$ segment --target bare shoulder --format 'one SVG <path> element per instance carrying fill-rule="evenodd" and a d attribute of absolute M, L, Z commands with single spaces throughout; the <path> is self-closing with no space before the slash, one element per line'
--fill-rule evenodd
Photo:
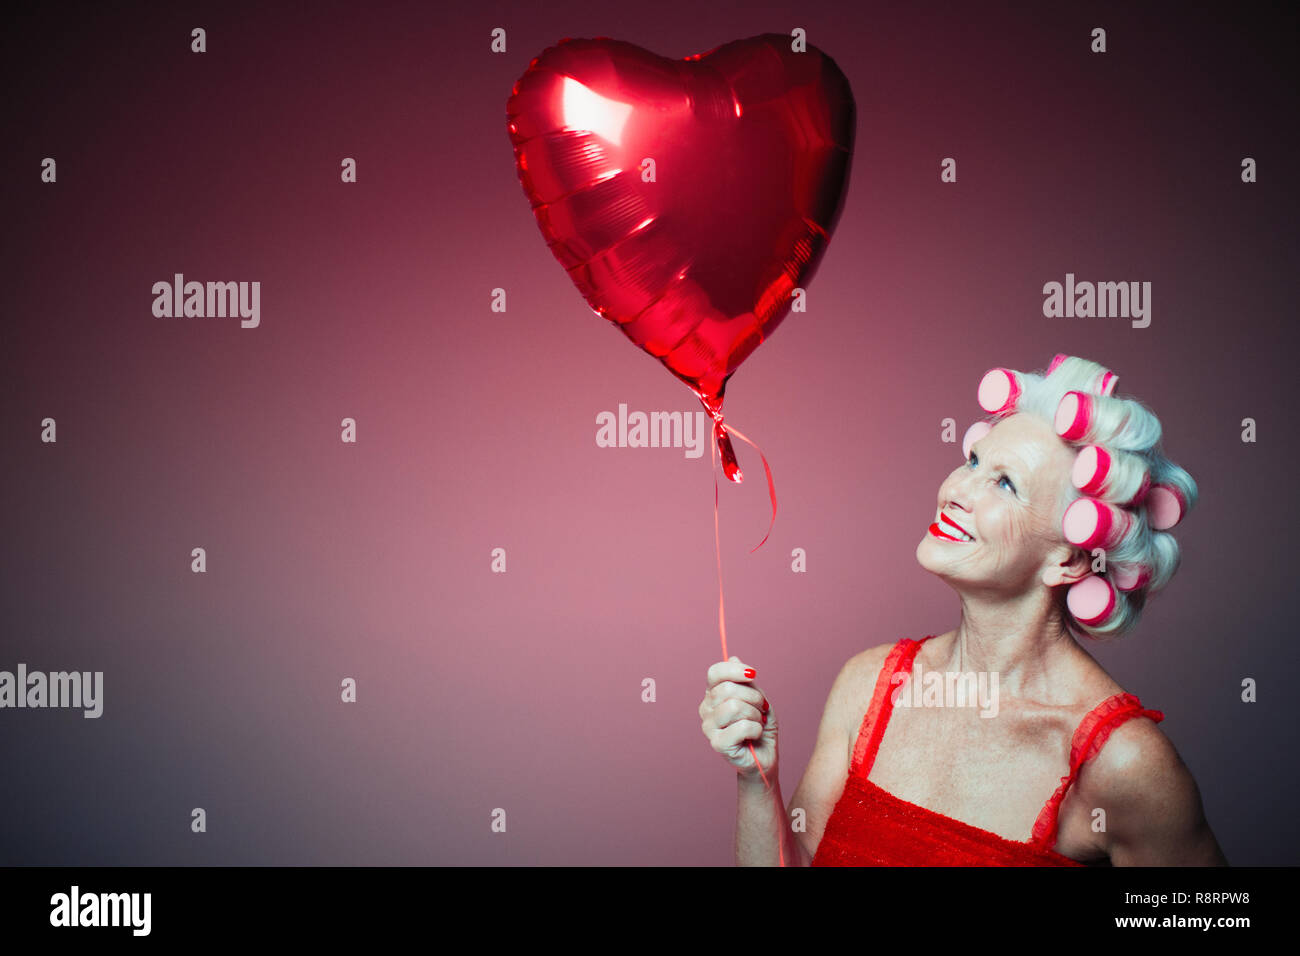
<path fill-rule="evenodd" d="M 1225 863 L 1205 817 L 1199 791 L 1193 776 L 1172 743 L 1152 718 L 1141 716 L 1128 719 L 1113 730 L 1098 753 L 1082 767 L 1077 784 L 1087 806 L 1106 810 L 1106 850 L 1116 865 L 1191 865 Z"/>
<path fill-rule="evenodd" d="M 833 684 L 827 700 L 827 712 L 849 731 L 855 733 L 857 729 L 857 723 L 862 719 L 879 675 L 886 659 L 895 646 L 897 642 L 877 645 L 862 651 L 849 658 L 841 669 Z"/>
<path fill-rule="evenodd" d="M 1098 753 L 1085 764 L 1079 777 L 1082 786 L 1086 772 L 1088 790 L 1118 798 L 1149 792 L 1152 786 L 1161 783 L 1184 787 L 1190 778 L 1190 774 L 1173 744 L 1153 719 L 1138 715 L 1125 721 L 1113 730 Z"/>
<path fill-rule="evenodd" d="M 886 659 L 898 642 L 881 644 L 868 648 L 850 657 L 841 670 L 841 677 L 850 682 L 873 684 Z"/>

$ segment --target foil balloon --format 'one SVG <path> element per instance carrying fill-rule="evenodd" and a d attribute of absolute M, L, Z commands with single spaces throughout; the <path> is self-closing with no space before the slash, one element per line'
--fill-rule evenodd
<path fill-rule="evenodd" d="M 807 285 L 820 261 L 844 204 L 856 125 L 856 108 L 847 79 L 831 59 L 813 47 L 793 52 L 791 36 L 768 34 L 728 43 L 681 60 L 666 59 L 626 42 L 604 38 L 563 40 L 534 59 L 513 88 L 506 111 L 520 181 L 549 247 L 592 308 L 689 386 L 710 414 L 727 478 L 741 480 L 721 414 L 728 379 L 789 313 L 795 292 Z"/>

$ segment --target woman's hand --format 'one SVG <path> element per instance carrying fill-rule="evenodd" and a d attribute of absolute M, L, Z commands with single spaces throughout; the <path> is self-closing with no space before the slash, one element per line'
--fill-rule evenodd
<path fill-rule="evenodd" d="M 713 664 L 707 671 L 706 692 L 699 708 L 703 733 L 716 751 L 722 754 L 741 776 L 759 778 L 760 772 L 754 761 L 755 754 L 764 774 L 769 774 L 776 764 L 778 727 L 775 715 L 761 691 L 751 683 L 756 673 L 733 655 L 730 660 Z M 753 742 L 753 755 L 748 743 Z"/>

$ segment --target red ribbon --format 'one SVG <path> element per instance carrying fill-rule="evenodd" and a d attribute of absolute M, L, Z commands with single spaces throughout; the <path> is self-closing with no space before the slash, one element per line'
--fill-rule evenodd
<path fill-rule="evenodd" d="M 715 492 L 714 513 L 715 541 L 719 590 L 719 628 L 722 648 L 723 660 L 729 660 L 727 646 L 720 547 L 718 481 L 717 477 L 718 443 L 714 442 L 711 446 L 711 458 Z M 718 422 L 719 426 L 746 442 L 758 452 L 765 468 L 772 508 L 772 515 L 768 530 L 758 545 L 751 549 L 751 554 L 764 544 L 770 535 L 776 516 L 777 506 L 771 469 L 765 457 L 757 445 L 736 429 L 722 422 Z M 765 786 L 776 797 L 776 792 L 764 769 L 758 759 L 752 741 L 746 741 Z M 784 867 L 783 833 L 778 838 L 779 865 Z M 785 810 L 777 799 L 778 818 L 785 820 Z"/>

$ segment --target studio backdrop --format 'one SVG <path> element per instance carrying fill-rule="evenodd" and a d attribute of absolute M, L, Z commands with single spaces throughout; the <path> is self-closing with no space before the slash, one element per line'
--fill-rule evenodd
<path fill-rule="evenodd" d="M 865 648 L 955 628 L 957 596 L 915 560 L 988 369 L 1043 370 L 1056 352 L 1098 361 L 1162 420 L 1165 452 L 1197 480 L 1200 500 L 1178 529 L 1183 565 L 1131 634 L 1089 650 L 1150 708 L 1196 778 L 1210 824 L 1232 864 L 1296 864 L 1296 829 L 1276 826 L 1295 787 L 1295 289 L 1297 270 L 1294 14 L 1125 3 L 1043 7 L 558 2 L 539 4 L 168 4 L 94 8 L 53 3 L 6 15 L 4 43 L 2 477 L 0 666 L 13 692 L 0 712 L 0 864 L 727 865 L 733 860 L 736 778 L 702 736 L 698 705 L 719 646 L 714 480 L 729 650 L 756 668 L 781 717 L 781 782 L 788 799 L 811 753 L 827 692 L 844 661 Z M 793 259 L 800 303 L 754 301 L 752 340 L 701 341 L 676 370 L 655 353 L 594 308 L 542 228 L 520 168 L 506 105 L 533 60 L 566 39 L 613 38 L 672 61 L 769 34 L 827 56 L 852 90 L 854 136 L 843 169 L 815 168 L 806 236 Z M 741 149 L 727 163 L 693 168 L 700 255 L 783 228 L 730 194 L 762 158 Z M 743 482 L 725 476 L 713 424 L 680 369 L 708 372 L 706 347 L 743 360 L 726 379 L 725 420 L 754 443 L 731 442 Z M 676 307 L 714 307 L 735 289 L 703 283 Z M 617 137 L 618 103 L 579 100 Z M 1082 289 L 1106 286 L 1124 298 L 1078 310 Z M 801 130 L 810 140 L 838 128 L 815 110 Z"/>

